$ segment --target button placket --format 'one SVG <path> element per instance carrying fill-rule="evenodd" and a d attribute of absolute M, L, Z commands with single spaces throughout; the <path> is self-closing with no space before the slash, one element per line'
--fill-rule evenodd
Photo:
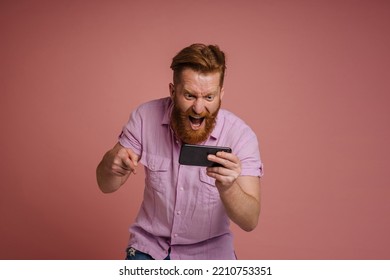
<path fill-rule="evenodd" d="M 182 207 L 185 207 L 185 200 L 184 195 L 185 195 L 184 191 L 183 180 L 182 175 L 183 177 L 183 170 L 181 166 L 179 166 L 178 171 L 177 177 L 176 196 L 176 200 L 174 208 L 173 227 L 172 226 L 171 237 L 173 239 L 180 239 L 180 234 L 182 231 L 183 227 L 182 223 L 184 223 L 183 217 L 185 209 Z"/>

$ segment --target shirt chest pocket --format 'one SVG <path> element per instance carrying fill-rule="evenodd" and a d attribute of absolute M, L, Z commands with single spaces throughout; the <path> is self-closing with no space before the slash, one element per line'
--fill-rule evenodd
<path fill-rule="evenodd" d="M 207 205 L 214 204 L 220 200 L 219 194 L 218 190 L 215 185 L 215 179 L 214 179 L 210 177 L 206 174 L 206 169 L 204 168 L 200 168 L 199 171 L 199 178 L 201 183 L 201 189 L 198 194 L 198 195 L 202 202 L 206 204 Z"/>
<path fill-rule="evenodd" d="M 159 192 L 164 192 L 167 187 L 169 187 L 170 180 L 169 173 L 170 159 L 159 156 L 151 155 L 147 154 L 141 159 L 141 163 L 145 166 L 145 182 L 146 186 L 151 188 Z"/>

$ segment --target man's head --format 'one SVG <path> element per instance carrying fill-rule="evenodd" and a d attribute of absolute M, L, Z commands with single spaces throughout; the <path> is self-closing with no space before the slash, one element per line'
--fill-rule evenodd
<path fill-rule="evenodd" d="M 193 44 L 179 52 L 173 59 L 171 66 L 174 72 L 173 77 L 174 84 L 170 83 L 170 93 L 174 103 L 171 119 L 171 125 L 178 137 L 185 143 L 196 144 L 205 141 L 209 136 L 215 125 L 215 121 L 221 104 L 221 100 L 224 94 L 223 87 L 224 76 L 226 67 L 225 62 L 225 54 L 216 46 L 208 46 L 201 44 Z"/>

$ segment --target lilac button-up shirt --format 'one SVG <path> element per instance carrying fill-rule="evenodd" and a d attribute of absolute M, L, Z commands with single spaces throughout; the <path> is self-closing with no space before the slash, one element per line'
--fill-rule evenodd
<path fill-rule="evenodd" d="M 140 161 L 145 167 L 145 181 L 144 198 L 135 222 L 130 228 L 129 246 L 148 254 L 157 259 L 162 259 L 166 257 L 170 248 L 170 259 L 235 259 L 232 234 L 229 228 L 229 219 L 225 211 L 213 178 L 206 176 L 206 167 L 185 166 L 178 163 L 181 142 L 175 136 L 170 126 L 170 117 L 172 109 L 172 102 L 170 98 L 165 98 L 144 103 L 132 113 L 128 122 L 124 127 L 119 139 L 121 145 L 131 149 L 140 156 Z M 217 117 L 216 125 L 208 140 L 201 144 L 210 145 L 227 146 L 232 148 L 232 152 L 240 158 L 242 166 L 242 175 L 257 176 L 262 176 L 262 164 L 260 158 L 257 138 L 253 131 L 238 117 L 221 108 Z"/>

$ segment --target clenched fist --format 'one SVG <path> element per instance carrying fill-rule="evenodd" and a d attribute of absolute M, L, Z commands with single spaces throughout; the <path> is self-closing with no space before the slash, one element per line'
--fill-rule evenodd
<path fill-rule="evenodd" d="M 104 192 L 112 192 L 118 189 L 128 178 L 131 173 L 136 174 L 136 168 L 138 165 L 139 156 L 130 149 L 124 147 L 117 143 L 114 148 L 108 151 L 104 156 L 97 169 L 97 179 L 100 189 Z"/>

